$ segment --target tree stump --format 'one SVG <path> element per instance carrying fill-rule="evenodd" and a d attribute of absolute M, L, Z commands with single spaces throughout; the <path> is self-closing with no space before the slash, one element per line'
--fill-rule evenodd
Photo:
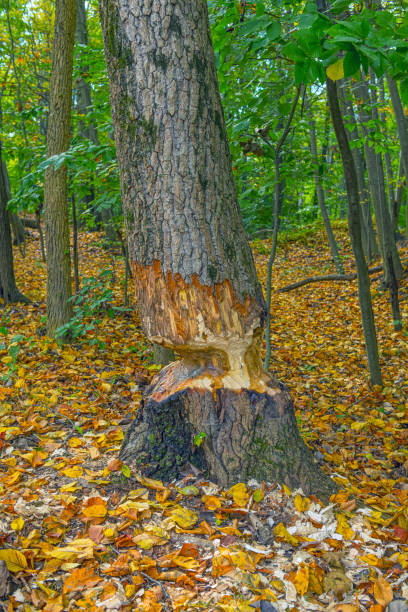
<path fill-rule="evenodd" d="M 283 384 L 272 383 L 262 392 L 245 388 L 239 390 L 217 386 L 218 381 L 213 371 L 195 371 L 184 362 L 175 362 L 166 367 L 154 378 L 152 386 L 148 388 L 135 420 L 128 431 L 119 456 L 125 462 L 134 464 L 147 475 L 168 481 L 178 478 L 188 462 L 203 471 L 207 477 L 225 487 L 253 478 L 257 480 L 284 483 L 292 489 L 301 488 L 305 494 L 314 493 L 327 500 L 335 488 L 335 483 L 317 467 L 310 451 L 303 441 L 299 433 L 289 392 Z"/>

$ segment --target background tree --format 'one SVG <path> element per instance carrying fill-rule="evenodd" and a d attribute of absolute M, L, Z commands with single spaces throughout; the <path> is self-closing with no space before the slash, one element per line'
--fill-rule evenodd
<path fill-rule="evenodd" d="M 57 0 L 55 8 L 55 22 L 50 87 L 50 109 L 47 132 L 47 153 L 49 164 L 45 171 L 44 192 L 46 223 L 47 271 L 47 330 L 49 335 L 54 335 L 57 329 L 68 322 L 72 315 L 72 305 L 70 298 L 72 293 L 71 282 L 71 270 L 67 191 L 67 168 L 61 155 L 67 151 L 69 145 L 72 89 L 72 70 L 76 7 L 76 0 Z"/>

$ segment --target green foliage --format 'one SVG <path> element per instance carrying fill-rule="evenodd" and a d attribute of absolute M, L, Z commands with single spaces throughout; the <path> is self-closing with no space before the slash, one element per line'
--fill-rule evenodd
<path fill-rule="evenodd" d="M 25 338 L 23 334 L 18 334 L 13 336 L 8 343 L 0 342 L 0 350 L 6 350 L 8 354 L 4 361 L 7 367 L 6 373 L 0 377 L 1 381 L 6 381 L 10 379 L 17 369 L 17 360 L 22 348 L 22 343 Z M 7 336 L 7 329 L 5 332 L 3 327 L 1 333 L 5 336 Z"/>
<path fill-rule="evenodd" d="M 194 440 L 193 441 L 195 446 L 200 447 L 204 441 L 206 437 L 206 436 L 205 432 L 200 432 L 200 433 L 194 436 Z"/>
<path fill-rule="evenodd" d="M 84 278 L 82 287 L 79 292 L 71 298 L 74 306 L 74 314 L 70 321 L 56 330 L 55 336 L 57 340 L 67 336 L 73 340 L 80 338 L 90 336 L 89 344 L 103 346 L 101 342 L 95 335 L 96 330 L 101 323 L 100 315 L 106 315 L 113 318 L 117 311 L 122 311 L 125 309 L 111 306 L 113 297 L 112 290 L 105 285 L 110 280 L 112 273 L 110 270 L 102 270 L 94 277 Z"/>

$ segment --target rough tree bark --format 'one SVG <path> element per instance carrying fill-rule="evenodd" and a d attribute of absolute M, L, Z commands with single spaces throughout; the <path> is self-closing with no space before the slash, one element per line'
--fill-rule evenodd
<path fill-rule="evenodd" d="M 364 252 L 368 261 L 371 261 L 379 256 L 379 250 L 374 230 L 371 211 L 370 197 L 366 185 L 365 171 L 366 167 L 363 150 L 358 146 L 354 146 L 352 150 L 356 171 L 359 191 L 360 203 L 362 210 L 362 239 Z M 342 113 L 346 118 L 348 124 L 353 126 L 352 130 L 347 132 L 350 142 L 360 140 L 360 136 L 358 128 L 351 95 L 349 80 L 343 79 L 340 84 L 338 90 Z"/>
<path fill-rule="evenodd" d="M 408 130 L 407 119 L 405 115 L 400 96 L 397 83 L 392 78 L 388 76 L 387 81 L 397 126 L 398 135 L 400 143 L 400 160 L 399 181 L 399 185 L 402 185 L 401 169 L 403 173 L 406 183 L 408 183 Z M 399 210 L 397 203 L 394 219 L 394 226 L 396 230 L 398 222 L 398 214 Z M 406 232 L 408 236 L 408 204 L 406 210 Z M 398 195 L 402 197 L 401 189 L 398 190 Z M 396 198 L 398 203 L 399 199 L 400 198 Z"/>
<path fill-rule="evenodd" d="M 63 163 L 56 171 L 52 165 L 46 169 L 44 182 L 45 228 L 47 255 L 47 331 L 52 337 L 58 328 L 68 322 L 72 316 L 72 304 L 69 300 L 72 294 L 67 189 L 67 167 Z M 47 133 L 47 157 L 59 155 L 69 148 L 72 84 L 72 72 L 76 6 L 76 0 L 56 0 L 55 9 L 55 20 L 50 87 L 50 108 Z"/>
<path fill-rule="evenodd" d="M 9 199 L 4 169 L 6 165 L 2 162 L 1 155 L 1 142 L 0 145 L 0 296 L 4 304 L 15 302 L 30 302 L 17 288 L 14 273 L 12 242 L 11 235 L 9 214 L 6 206 Z"/>
<path fill-rule="evenodd" d="M 8 212 L 13 239 L 13 243 L 18 246 L 25 242 L 25 229 L 23 223 L 18 214 L 10 211 Z M 5 164 L 4 159 L 2 163 L 3 181 L 3 185 L 5 190 L 6 196 L 7 201 L 11 199 L 11 190 L 9 177 L 6 162 Z"/>
<path fill-rule="evenodd" d="M 225 486 L 251 477 L 272 481 L 277 480 L 327 497 L 334 483 L 318 469 L 298 432 L 289 392 L 261 368 L 260 346 L 265 317 L 265 304 L 238 206 L 210 36 L 206 0 L 170 0 L 100 0 L 100 11 L 110 85 L 111 101 L 131 264 L 138 307 L 145 333 L 151 341 L 175 350 L 182 358 L 163 369 L 152 384 L 125 439 L 120 456 L 128 463 L 136 460 L 145 473 L 166 479 L 177 478 L 188 461 L 206 470 L 210 477 Z M 194 444 L 194 436 L 202 432 L 206 437 L 198 449 Z"/>
<path fill-rule="evenodd" d="M 361 238 L 361 211 L 357 176 L 353 157 L 341 113 L 336 83 L 327 77 L 326 83 L 328 100 L 334 128 L 339 146 L 344 171 L 348 200 L 348 219 L 349 231 L 357 270 L 359 301 L 370 376 L 372 384 L 382 385 L 382 379 L 379 359 L 377 339 L 370 289 L 370 281 Z M 323 1 L 318 0 L 318 9 L 322 11 Z"/>
<path fill-rule="evenodd" d="M 370 126 L 376 112 L 376 108 L 372 103 L 369 90 L 366 81 L 362 78 L 355 89 L 355 94 L 359 103 L 358 106 L 362 130 L 365 140 L 364 147 L 368 178 L 375 216 L 380 246 L 381 255 L 384 265 L 384 269 L 386 284 L 389 284 L 391 275 L 388 261 L 392 262 L 397 279 L 400 279 L 402 275 L 402 268 L 396 243 L 385 191 L 384 172 L 381 153 L 376 154 L 373 142 Z M 389 261 L 389 253 L 393 257 Z"/>

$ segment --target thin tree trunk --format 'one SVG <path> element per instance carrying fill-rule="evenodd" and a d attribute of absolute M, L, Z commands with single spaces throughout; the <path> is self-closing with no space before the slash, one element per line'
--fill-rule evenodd
<path fill-rule="evenodd" d="M 398 289 L 398 280 L 402 275 L 402 265 L 399 258 L 390 210 L 387 206 L 385 195 L 385 186 L 381 193 L 383 196 L 381 202 L 381 221 L 384 228 L 389 226 L 389 231 L 384 232 L 384 255 L 386 259 L 384 262 L 384 267 L 386 274 L 387 285 L 390 292 L 390 299 L 394 329 L 398 332 L 402 326 L 400 313 Z M 378 104 L 376 89 L 376 80 L 373 72 L 370 68 L 372 99 L 372 109 L 373 117 L 377 124 L 379 123 Z M 384 184 L 384 173 L 381 152 L 377 156 L 377 175 L 381 189 Z M 393 196 L 390 204 L 393 208 Z M 398 255 L 396 260 L 395 253 Z"/>
<path fill-rule="evenodd" d="M 397 126 L 398 135 L 401 149 L 401 156 L 406 177 L 408 177 L 408 133 L 407 120 L 404 111 L 396 82 L 389 76 L 387 78 L 387 82 L 389 90 L 395 118 Z"/>
<path fill-rule="evenodd" d="M 363 152 L 359 146 L 355 146 L 352 150 L 357 176 L 359 191 L 360 202 L 362 210 L 362 240 L 365 255 L 368 261 L 371 261 L 379 256 L 379 250 L 374 230 L 371 213 L 370 197 L 366 187 L 365 172 L 365 161 Z M 347 114 L 347 121 L 352 124 L 353 129 L 350 133 L 348 130 L 349 142 L 358 141 L 360 137 L 351 96 L 350 88 L 347 81 L 343 80 L 338 88 L 339 99 L 341 103 L 343 115 Z"/>
<path fill-rule="evenodd" d="M 7 210 L 8 194 L 6 186 L 6 179 L 4 171 L 5 165 L 2 161 L 1 156 L 1 142 L 0 144 L 0 297 L 5 304 L 16 302 L 30 302 L 25 296 L 19 292 L 16 285 L 14 273 L 13 256 L 9 214 Z"/>
<path fill-rule="evenodd" d="M 47 253 L 47 332 L 53 337 L 57 329 L 69 321 L 73 314 L 70 298 L 72 294 L 69 228 L 67 192 L 67 166 L 63 164 L 56 171 L 52 165 L 46 169 L 44 182 L 45 226 Z M 47 157 L 59 155 L 69 148 L 72 83 L 72 73 L 76 4 L 76 0 L 56 0 L 55 11 L 55 22 L 50 87 L 50 108 L 47 135 Z M 68 341 L 67 337 L 61 340 Z"/>
<path fill-rule="evenodd" d="M 344 269 L 336 240 L 332 228 L 326 206 L 324 193 L 319 174 L 319 163 L 317 147 L 315 122 L 309 105 L 307 102 L 307 111 L 309 116 L 310 136 L 310 145 L 312 157 L 315 186 L 317 198 L 328 240 L 331 254 L 338 274 L 344 274 Z"/>
<path fill-rule="evenodd" d="M 145 472 L 166 479 L 178 478 L 187 461 L 204 469 L 211 478 L 226 486 L 250 478 L 284 482 L 327 497 L 334 483 L 318 469 L 299 435 L 290 398 L 284 387 L 276 384 L 262 368 L 260 347 L 265 318 L 265 304 L 239 210 L 211 41 L 206 0 L 165 0 L 153 3 L 149 0 L 100 0 L 100 11 L 110 86 L 112 112 L 131 265 L 138 308 L 144 331 L 149 340 L 175 350 L 182 358 L 163 369 L 155 379 L 126 436 L 120 455 L 125 462 L 134 462 Z M 201 433 L 205 441 L 198 447 L 194 445 L 194 437 Z"/>
<path fill-rule="evenodd" d="M 271 355 L 271 332 L 270 328 L 271 324 L 272 282 L 272 271 L 276 255 L 277 243 L 279 227 L 280 197 L 280 157 L 282 148 L 288 135 L 302 89 L 300 85 L 297 89 L 295 97 L 293 101 L 291 109 L 282 134 L 274 150 L 274 166 L 275 170 L 273 222 L 273 230 L 271 251 L 267 265 L 266 303 L 267 313 L 266 324 L 264 368 L 269 371 Z"/>
<path fill-rule="evenodd" d="M 40 242 L 41 253 L 42 257 L 42 260 L 45 264 L 46 260 L 45 245 L 44 235 L 41 222 L 41 215 L 42 205 L 40 208 L 40 206 L 36 209 L 35 213 L 37 220 L 37 227 L 39 232 Z"/>
<path fill-rule="evenodd" d="M 89 72 L 89 67 L 80 61 L 80 66 L 83 76 L 77 81 L 76 88 L 77 111 L 84 116 L 89 115 L 93 109 L 91 87 L 85 77 Z M 88 33 L 86 9 L 84 0 L 77 0 L 77 9 L 75 39 L 81 46 L 88 46 Z M 103 207 L 100 212 L 106 238 L 109 243 L 114 243 L 116 234 L 112 216 L 112 210 L 110 206 L 108 207 Z M 97 129 L 92 121 L 80 121 L 78 126 L 80 134 L 96 145 L 99 144 Z M 89 187 L 89 191 L 84 200 L 87 204 L 92 206 L 92 203 L 95 198 L 95 189 L 93 183 Z"/>
<path fill-rule="evenodd" d="M 25 240 L 25 231 L 24 226 L 18 214 L 8 211 L 11 226 L 14 244 L 18 246 L 24 244 Z M 2 166 L 4 186 L 6 193 L 6 197 L 7 201 L 11 199 L 11 193 L 10 182 L 7 167 L 5 162 L 3 160 Z"/>
<path fill-rule="evenodd" d="M 372 106 L 367 83 L 361 80 L 357 86 L 356 91 L 356 95 L 360 102 L 358 107 L 363 134 L 365 138 L 365 142 L 364 146 L 370 190 L 374 209 L 382 259 L 384 264 L 385 278 L 386 285 L 390 280 L 388 261 L 388 252 L 392 253 L 392 258 L 395 274 L 398 279 L 402 276 L 402 268 L 395 242 L 394 234 L 385 193 L 384 174 L 381 154 L 376 155 L 373 143 L 370 143 L 370 131 L 367 125 L 371 119 L 371 115 L 366 109 Z"/>
<path fill-rule="evenodd" d="M 400 156 L 405 178 L 405 185 L 408 186 L 408 130 L 407 119 L 405 115 L 400 96 L 397 84 L 391 77 L 387 76 L 387 82 L 392 104 L 397 127 L 398 136 L 400 144 Z M 408 203 L 407 201 L 406 214 L 406 232 L 408 237 Z M 398 217 L 394 223 L 398 224 Z"/>
<path fill-rule="evenodd" d="M 392 213 L 393 228 L 396 233 L 398 229 L 398 224 L 399 216 L 404 196 L 404 194 L 406 198 L 406 186 L 404 185 L 405 179 L 405 174 L 403 164 L 401 153 L 399 159 L 398 175 L 397 182 L 395 187 L 394 200 L 394 205 Z"/>
<path fill-rule="evenodd" d="M 394 226 L 394 213 L 395 209 L 394 192 L 394 185 L 395 183 L 393 174 L 392 163 L 390 152 L 388 145 L 390 135 L 388 132 L 385 114 L 379 109 L 378 112 L 379 123 L 382 127 L 382 135 L 385 143 L 384 158 L 388 191 L 389 208 L 389 212 L 393 226 Z M 380 106 L 384 108 L 385 104 L 384 77 L 381 77 L 378 81 Z"/>
<path fill-rule="evenodd" d="M 72 211 L 73 229 L 73 252 L 74 274 L 74 285 L 75 293 L 78 294 L 80 289 L 79 266 L 78 243 L 78 231 L 77 220 L 76 201 L 75 196 L 73 193 L 71 196 Z"/>
<path fill-rule="evenodd" d="M 368 269 L 363 250 L 361 236 L 361 212 L 357 176 L 353 157 L 341 114 L 336 83 L 327 78 L 326 82 L 329 106 L 342 160 L 348 198 L 348 214 L 349 230 L 356 264 L 358 279 L 358 289 L 361 315 L 371 382 L 378 385 L 382 385 L 382 379 L 380 367 L 376 332 L 371 300 L 370 283 Z"/>

